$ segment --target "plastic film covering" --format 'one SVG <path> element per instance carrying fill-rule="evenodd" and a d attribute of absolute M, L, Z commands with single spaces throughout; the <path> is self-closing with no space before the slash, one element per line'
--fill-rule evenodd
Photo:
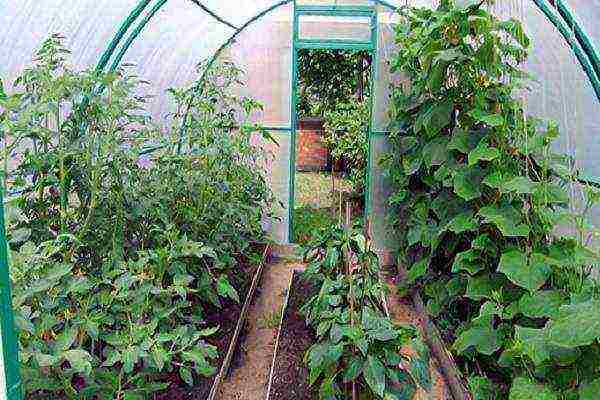
<path fill-rule="evenodd" d="M 568 6 L 573 13 L 576 20 L 580 23 L 582 27 L 587 33 L 592 44 L 593 43 L 596 49 L 600 49 L 600 0 L 562 0 L 564 4 Z"/>
<path fill-rule="evenodd" d="M 65 37 L 65 44 L 72 51 L 71 64 L 76 69 L 93 68 L 122 23 L 137 4 L 137 0 L 8 0 L 0 2 L 0 74 L 9 90 L 14 80 L 31 62 L 42 41 L 54 33 L 62 33 Z"/>
<path fill-rule="evenodd" d="M 245 87 L 241 88 L 241 95 L 251 97 L 264 105 L 264 110 L 253 116 L 254 121 L 270 127 L 291 128 L 292 44 L 293 7 L 289 4 L 278 8 L 247 27 L 221 55 L 221 59 L 232 61 L 245 71 Z"/>
<path fill-rule="evenodd" d="M 381 165 L 381 157 L 390 151 L 390 146 L 387 134 L 372 134 L 370 139 L 371 159 L 370 185 L 369 198 L 370 212 L 369 216 L 374 249 L 381 254 L 387 254 L 397 250 L 397 241 L 394 234 L 395 229 L 391 224 L 392 220 L 391 218 L 393 211 L 389 205 L 387 200 L 392 195 L 392 188 L 384 170 Z"/>
<path fill-rule="evenodd" d="M 271 238 L 278 243 L 284 244 L 289 242 L 289 208 L 290 193 L 289 189 L 290 173 L 290 164 L 291 132 L 287 131 L 271 131 L 270 133 L 277 143 L 277 144 L 258 136 L 254 136 L 253 140 L 256 145 L 260 145 L 268 155 L 266 162 L 267 179 L 276 199 L 271 210 L 265 210 L 265 216 L 263 220 L 263 228 L 270 233 Z"/>
<path fill-rule="evenodd" d="M 344 17 L 304 15 L 299 17 L 299 37 L 302 41 L 303 39 L 334 40 L 343 40 L 367 42 L 371 40 L 371 17 Z"/>
<path fill-rule="evenodd" d="M 172 109 L 171 99 L 166 92 L 170 87 L 181 87 L 189 84 L 199 77 L 196 66 L 199 62 L 210 58 L 225 41 L 229 37 L 234 33 L 233 29 L 217 20 L 189 0 L 169 0 L 151 20 L 125 55 L 123 62 L 135 64 L 135 72 L 143 79 L 149 82 L 152 93 L 156 98 L 149 103 L 149 109 L 156 118 L 164 117 L 166 113 Z"/>
<path fill-rule="evenodd" d="M 373 0 L 296 0 L 296 5 L 307 6 L 369 6 L 374 5 L 375 1 Z"/>
<path fill-rule="evenodd" d="M 533 2 L 521 0 L 514 0 L 500 3 L 491 9 L 502 18 L 514 17 L 523 21 L 526 31 L 532 41 L 532 50 L 525 69 L 533 75 L 536 81 L 530 84 L 530 90 L 524 94 L 523 100 L 529 114 L 544 120 L 555 121 L 559 124 L 560 134 L 555 150 L 573 156 L 575 160 L 574 168 L 591 177 L 600 177 L 600 163 L 598 159 L 600 152 L 600 103 L 587 76 L 566 40 Z M 571 205 L 574 210 L 581 208 L 581 186 L 573 185 L 570 189 Z M 592 211 L 593 224 L 600 228 L 600 208 Z M 589 4 L 580 6 L 577 16 L 590 12 L 596 12 Z M 574 32 L 571 32 L 570 41 L 575 42 Z"/>
<path fill-rule="evenodd" d="M 199 0 L 200 3 L 227 22 L 232 24 L 238 28 L 265 10 L 285 0 Z M 293 0 L 289 0 L 289 4 L 293 2 Z M 262 19 L 257 22 L 262 23 Z M 220 41 L 225 43 L 225 40 Z"/>
<path fill-rule="evenodd" d="M 378 41 L 374 85 L 372 133 L 370 148 L 370 165 L 369 216 L 374 247 L 379 252 L 390 252 L 395 249 L 394 230 L 389 221 L 391 211 L 387 201 L 392 189 L 384 176 L 384 172 L 380 165 L 380 159 L 389 149 L 387 134 L 390 120 L 389 115 L 390 96 L 392 85 L 400 84 L 402 80 L 400 74 L 391 74 L 389 61 L 395 49 L 395 26 L 398 21 L 398 15 L 386 8 L 378 6 Z"/>

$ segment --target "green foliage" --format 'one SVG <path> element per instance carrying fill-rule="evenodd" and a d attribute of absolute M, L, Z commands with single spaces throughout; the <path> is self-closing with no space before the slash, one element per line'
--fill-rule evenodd
<path fill-rule="evenodd" d="M 518 68 L 526 59 L 529 43 L 518 20 L 500 21 L 473 1 L 456 6 L 449 0 L 436 9 L 405 9 L 397 34 L 398 54 L 392 61 L 393 70 L 405 73 L 411 80 L 410 88 L 396 87 L 392 97 L 392 151 L 385 162 L 396 189 L 389 202 L 398 209 L 396 223 L 401 233 L 401 260 L 408 268 L 409 279 L 402 284 L 424 289 L 430 312 L 456 318 L 447 329 L 446 336 L 452 338 L 455 355 L 468 374 L 474 395 L 479 398 L 539 399 L 575 399 L 595 384 L 599 375 L 598 284 L 591 276 L 599 261 L 597 251 L 585 247 L 596 231 L 587 223 L 586 214 L 598 201 L 599 189 L 583 186 L 581 213 L 570 210 L 567 189 L 575 190 L 578 173 L 568 157 L 553 153 L 552 144 L 558 135 L 557 127 L 525 115 L 522 102 L 517 96 L 528 76 Z"/>
<path fill-rule="evenodd" d="M 369 144 L 368 135 L 370 112 L 369 102 L 365 101 L 361 102 L 352 98 L 350 102 L 339 102 L 334 105 L 331 110 L 327 110 L 324 115 L 324 126 L 325 134 L 324 139 L 333 160 L 344 160 L 346 164 L 346 170 L 349 179 L 352 183 L 356 192 L 362 194 L 366 185 L 366 177 Z"/>
<path fill-rule="evenodd" d="M 116 73 L 74 72 L 67 67 L 68 51 L 63 47 L 61 37 L 53 36 L 42 45 L 34 63 L 16 82 L 16 93 L 0 98 L 0 128 L 4 134 L 3 153 L 5 183 L 9 196 L 7 209 L 16 320 L 20 333 L 20 351 L 25 389 L 29 398 L 126 399 L 146 398 L 170 385 L 163 377 L 176 374 L 189 385 L 214 374 L 218 350 L 213 343 L 220 327 L 208 323 L 208 315 L 229 304 L 240 301 L 240 292 L 249 281 L 241 264 L 255 255 L 249 243 L 265 240 L 260 221 L 272 198 L 263 173 L 264 151 L 251 144 L 251 134 L 265 134 L 261 127 L 247 122 L 258 104 L 251 99 L 231 96 L 233 86 L 240 84 L 241 71 L 229 63 L 208 71 L 207 80 L 181 90 L 172 90 L 177 106 L 172 129 L 155 129 L 144 110 L 145 98 L 135 95 L 141 83 L 122 69 Z M 185 122 L 184 152 L 178 152 L 181 122 Z"/>
<path fill-rule="evenodd" d="M 317 341 L 306 354 L 310 384 L 320 383 L 319 399 L 349 399 L 353 382 L 360 398 L 392 399 L 411 399 L 416 389 L 415 381 L 424 386 L 430 385 L 428 353 L 425 347 L 417 341 L 415 329 L 394 324 L 386 314 L 382 303 L 386 293 L 386 288 L 380 277 L 378 258 L 367 246 L 364 236 L 356 232 L 334 227 L 322 231 L 313 237 L 306 250 L 305 259 L 309 264 L 303 276 L 315 284 L 316 294 L 308 299 L 301 310 L 307 321 L 316 331 Z M 400 352 L 402 348 L 413 340 L 418 349 L 418 355 L 412 359 Z M 400 367 L 408 364 L 408 369 Z"/>
<path fill-rule="evenodd" d="M 333 217 L 330 209 L 326 208 L 316 208 L 308 205 L 306 206 L 298 207 L 294 209 L 294 238 L 297 243 L 303 245 L 307 244 L 315 233 L 332 226 L 336 224 L 337 220 Z"/>
<path fill-rule="evenodd" d="M 327 111 L 334 110 L 338 104 L 346 103 L 349 98 L 358 98 L 360 102 L 364 102 L 364 98 L 369 97 L 371 73 L 371 57 L 369 53 L 361 51 L 319 50 L 300 50 L 298 60 L 298 93 L 299 97 L 298 112 L 299 117 L 309 117 L 324 116 Z"/>

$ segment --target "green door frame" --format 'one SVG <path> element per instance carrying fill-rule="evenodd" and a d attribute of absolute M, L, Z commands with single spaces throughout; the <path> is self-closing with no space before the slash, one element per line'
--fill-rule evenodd
<path fill-rule="evenodd" d="M 294 229 L 295 182 L 296 168 L 296 143 L 298 119 L 297 112 L 297 107 L 299 103 L 298 90 L 299 77 L 298 72 L 298 55 L 300 50 L 307 49 L 328 49 L 370 52 L 372 57 L 371 72 L 371 86 L 369 127 L 367 132 L 368 138 L 368 159 L 365 196 L 365 221 L 369 214 L 369 208 L 371 180 L 370 162 L 371 156 L 371 138 L 373 126 L 373 110 L 375 91 L 375 82 L 378 70 L 378 14 L 376 6 L 345 6 L 341 5 L 329 6 L 308 6 L 298 5 L 294 0 L 293 41 L 293 56 L 291 118 L 290 159 L 289 182 L 289 195 L 288 210 L 289 230 L 288 235 L 290 243 L 295 243 Z M 300 18 L 304 16 L 347 17 L 366 17 L 370 18 L 371 35 L 369 40 L 312 39 L 301 38 L 299 32 Z"/>

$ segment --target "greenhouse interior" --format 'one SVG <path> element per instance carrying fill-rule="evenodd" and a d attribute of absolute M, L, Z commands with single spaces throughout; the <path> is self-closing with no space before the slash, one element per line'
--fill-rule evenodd
<path fill-rule="evenodd" d="M 8 0 L 0 2 L 0 128 L 2 177 L 0 216 L 0 400 L 50 399 L 147 400 L 600 400 L 600 0 Z"/>

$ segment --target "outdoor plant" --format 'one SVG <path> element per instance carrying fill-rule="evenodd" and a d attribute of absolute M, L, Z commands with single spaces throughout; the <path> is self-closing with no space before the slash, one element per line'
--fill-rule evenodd
<path fill-rule="evenodd" d="M 402 348 L 412 342 L 419 344 L 414 327 L 395 325 L 386 313 L 384 306 L 386 288 L 380 277 L 379 265 L 377 255 L 370 250 L 364 236 L 356 231 L 333 227 L 317 233 L 306 248 L 305 256 L 308 266 L 303 276 L 315 286 L 315 294 L 306 301 L 301 311 L 304 315 L 307 323 L 315 329 L 317 341 L 308 351 L 305 358 L 309 368 L 309 385 L 319 384 L 319 399 L 411 399 L 416 389 L 416 383 L 430 389 L 428 354 L 424 345 L 419 346 L 419 356 L 411 359 L 402 352 Z"/>
<path fill-rule="evenodd" d="M 143 107 L 148 98 L 137 95 L 141 83 L 124 69 L 111 73 L 71 70 L 68 66 L 68 52 L 57 34 L 43 43 L 32 67 L 25 70 L 9 96 L 0 90 L 0 130 L 3 135 L 4 188 L 8 196 L 6 205 L 15 314 L 19 335 L 24 387 L 28 398 L 144 399 L 181 381 L 190 386 L 215 373 L 219 349 L 212 343 L 220 328 L 213 317 L 222 308 L 240 301 L 241 292 L 249 282 L 248 265 L 256 260 L 255 242 L 266 241 L 260 222 L 272 198 L 264 177 L 263 151 L 252 143 L 251 134 L 263 132 L 258 125 L 245 123 L 259 103 L 231 95 L 234 84 L 239 84 L 241 71 L 228 64 L 207 69 L 203 83 L 195 83 L 191 89 L 173 90 L 178 108 L 173 127 L 159 129 L 153 125 Z"/>
<path fill-rule="evenodd" d="M 573 159 L 554 152 L 552 144 L 559 134 L 557 126 L 526 115 L 521 96 L 528 78 L 519 66 L 526 60 L 530 42 L 517 20 L 500 21 L 482 7 L 482 2 L 445 0 L 437 10 L 412 8 L 404 9 L 396 38 L 398 52 L 392 61 L 393 71 L 401 71 L 410 78 L 411 88 L 396 87 L 393 94 L 391 152 L 384 160 L 396 190 L 388 201 L 398 209 L 394 219 L 401 234 L 399 262 L 408 268 L 407 277 L 400 289 L 418 288 L 426 295 L 429 311 L 444 323 L 444 334 L 468 379 L 475 399 L 595 399 L 600 391 L 600 294 L 597 281 L 598 250 L 587 247 L 597 233 L 587 222 L 585 214 L 600 200 L 600 189 L 580 183 Z M 583 199 L 581 204 L 572 204 L 575 192 Z"/>
<path fill-rule="evenodd" d="M 368 101 L 359 102 L 355 97 L 348 102 L 340 102 L 324 113 L 324 140 L 334 161 L 342 161 L 346 163 L 345 168 L 349 178 L 352 183 L 357 194 L 362 194 L 366 184 L 366 175 L 368 159 L 368 136 L 370 112 L 370 106 Z"/>

